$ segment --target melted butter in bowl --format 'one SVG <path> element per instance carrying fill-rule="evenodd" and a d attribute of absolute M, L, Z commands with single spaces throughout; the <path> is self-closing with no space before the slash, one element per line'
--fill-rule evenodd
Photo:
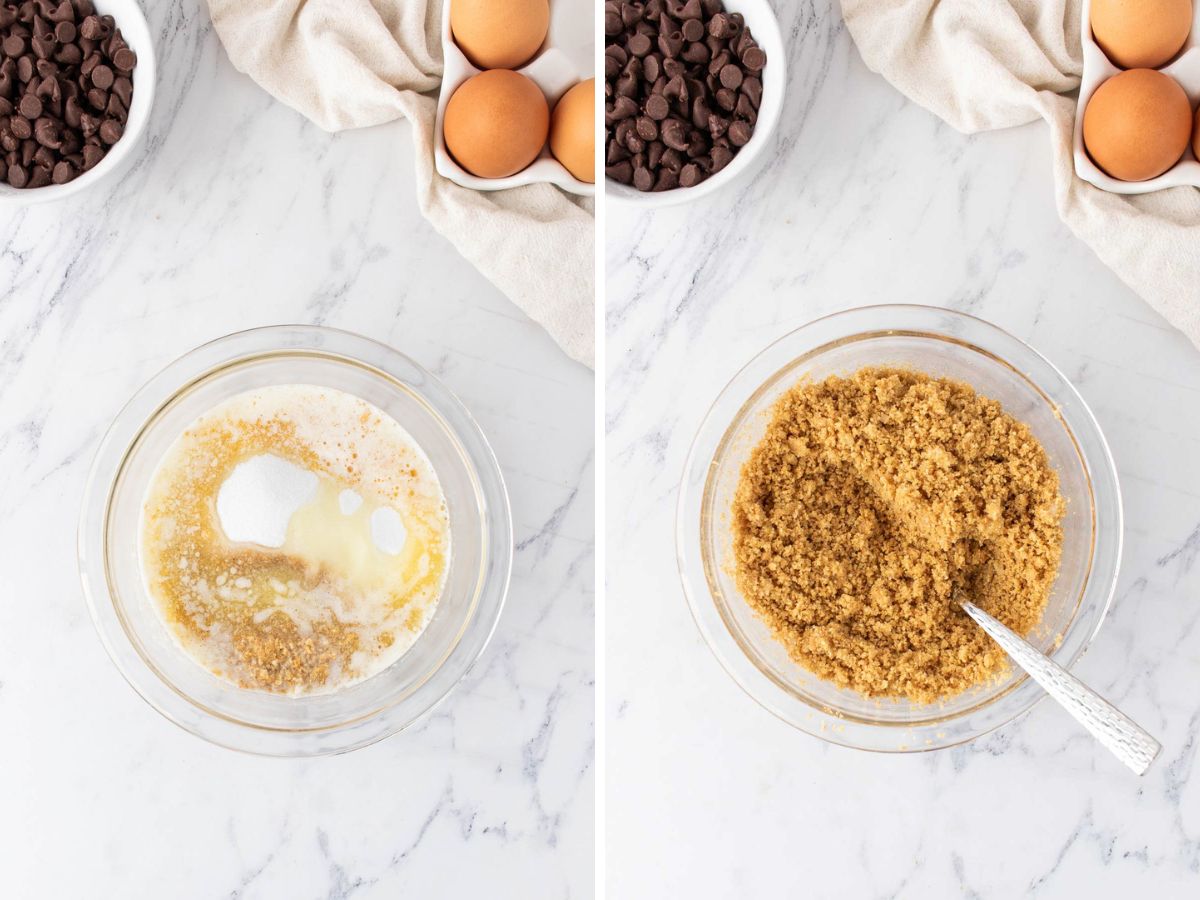
<path fill-rule="evenodd" d="M 290 694 L 328 693 L 370 677 L 394 662 L 412 646 L 432 616 L 445 582 L 450 555 L 450 532 L 445 499 L 430 461 L 397 421 L 358 397 L 328 388 L 297 384 L 274 386 L 237 395 L 195 420 L 164 454 L 146 493 L 141 522 L 141 563 L 147 588 L 176 643 L 196 662 L 238 687 Z"/>

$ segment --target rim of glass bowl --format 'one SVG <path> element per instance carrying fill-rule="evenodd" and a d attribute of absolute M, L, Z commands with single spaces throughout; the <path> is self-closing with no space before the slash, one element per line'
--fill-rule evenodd
<path fill-rule="evenodd" d="M 124 678 L 149 705 L 173 723 L 203 739 L 225 747 L 268 756 L 314 756 L 335 754 L 361 748 L 406 728 L 434 709 L 466 674 L 485 649 L 494 632 L 507 595 L 513 556 L 511 512 L 502 473 L 491 447 L 473 417 L 451 391 L 423 367 L 393 348 L 353 333 L 320 326 L 280 325 L 232 333 L 197 347 L 168 365 L 137 391 L 117 415 L 99 445 L 87 484 L 78 537 L 79 566 L 85 598 L 102 643 Z M 107 543 L 110 505 L 129 456 L 143 433 L 175 401 L 216 374 L 248 362 L 287 356 L 313 357 L 357 366 L 420 401 L 454 440 L 471 476 L 481 515 L 483 560 L 467 617 L 455 641 L 438 664 L 399 698 L 351 720 L 320 728 L 273 728 L 235 719 L 195 703 L 165 679 L 143 655 L 128 632 L 111 590 Z"/>
<path fill-rule="evenodd" d="M 887 336 L 925 337 L 948 341 L 987 356 L 1022 378 L 1048 405 L 1072 439 L 1089 486 L 1092 504 L 1092 556 L 1076 608 L 1051 656 L 1068 669 L 1079 660 L 1102 625 L 1115 591 L 1123 538 L 1123 515 L 1119 485 L 1112 454 L 1093 414 L 1076 389 L 1055 366 L 1021 340 L 982 319 L 950 309 L 916 305 L 875 305 L 840 311 L 815 320 L 781 337 L 755 356 L 726 385 L 705 415 L 686 461 L 677 510 L 676 535 L 678 565 L 690 611 L 705 640 L 727 673 L 760 705 L 790 725 L 833 744 L 881 752 L 921 752 L 969 742 L 1011 722 L 1028 712 L 1045 693 L 1023 673 L 1004 691 L 958 714 L 937 716 L 906 722 L 886 722 L 846 716 L 783 684 L 755 660 L 755 655 L 727 618 L 705 542 L 705 518 L 713 514 L 712 474 L 741 422 L 756 400 L 786 377 L 795 377 L 794 368 L 832 349 L 856 341 Z"/>

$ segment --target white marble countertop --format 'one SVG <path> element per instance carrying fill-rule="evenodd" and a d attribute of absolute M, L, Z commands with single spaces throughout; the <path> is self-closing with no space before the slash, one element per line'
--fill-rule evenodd
<path fill-rule="evenodd" d="M 0 893 L 7 898 L 250 898 L 591 897 L 593 881 L 593 380 L 424 224 L 415 204 L 408 125 L 400 124 L 330 137 L 277 103 L 229 66 L 200 0 L 180 0 L 148 7 L 159 45 L 160 86 L 147 140 L 129 178 L 62 204 L 0 213 L 0 558 L 5 576 L 0 609 Z M 131 393 L 162 366 L 199 343 L 238 329 L 282 322 L 325 323 L 385 340 L 440 375 L 476 416 L 499 456 L 510 491 L 518 546 L 511 593 L 494 640 L 467 680 L 424 723 L 370 748 L 330 760 L 292 761 L 253 758 L 207 745 L 159 717 L 126 685 L 103 651 L 84 606 L 75 561 L 75 534 L 84 479 L 99 435 Z"/>
<path fill-rule="evenodd" d="M 608 215 L 607 473 L 606 776 L 608 889 L 612 897 L 1010 898 L 1195 897 L 1200 889 L 1200 699 L 1200 570 L 1195 565 L 1200 546 L 1200 353 L 1123 286 L 1056 218 L 1047 133 L 1039 126 L 967 138 L 951 130 L 865 69 L 842 26 L 836 2 L 777 5 L 790 46 L 790 84 L 775 154 L 752 183 L 706 202 L 646 215 L 611 204 Z M 1090 403 L 1113 448 L 1123 485 L 1126 519 L 1124 564 L 1111 614 L 1077 671 L 1162 740 L 1164 751 L 1147 775 L 1137 779 L 1051 703 L 973 745 L 929 754 L 882 756 L 827 745 L 778 721 L 742 693 L 709 652 L 687 610 L 674 560 L 675 498 L 686 451 L 708 406 L 737 369 L 769 342 L 816 316 L 850 306 L 895 301 L 949 306 L 985 317 L 1024 339 L 1063 369 Z"/>

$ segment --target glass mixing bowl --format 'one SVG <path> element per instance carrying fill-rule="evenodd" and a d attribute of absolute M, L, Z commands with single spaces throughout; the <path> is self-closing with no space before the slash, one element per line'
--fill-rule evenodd
<path fill-rule="evenodd" d="M 92 617 L 109 654 L 135 690 L 164 716 L 192 733 L 226 747 L 274 756 L 315 756 L 359 748 L 405 728 L 435 706 L 459 682 L 484 649 L 496 626 L 508 587 L 513 551 L 511 516 L 500 468 L 485 438 L 465 408 L 449 390 L 415 362 L 388 347 L 357 335 L 321 327 L 281 326 L 236 333 L 200 347 L 171 364 L 140 390 L 119 414 L 100 445 L 85 494 L 79 538 L 80 573 Z M 169 634 L 144 584 L 138 552 L 140 515 L 147 486 L 164 451 L 198 416 L 237 393 L 270 385 L 300 383 L 336 388 L 366 400 L 395 418 L 429 456 L 444 491 L 450 520 L 452 552 L 445 586 L 433 617 L 413 646 L 387 669 L 359 683 L 321 696 L 289 696 L 240 689 L 214 676 L 184 653 Z"/>
<path fill-rule="evenodd" d="M 743 463 L 764 433 L 774 400 L 803 379 L 820 380 L 832 374 L 846 375 L 868 365 L 897 365 L 966 382 L 1027 424 L 1046 450 L 1067 503 L 1061 567 L 1042 620 L 1028 640 L 1068 669 L 1078 661 L 1101 625 L 1115 589 L 1122 542 L 1122 510 L 1116 472 L 1109 449 L 1090 410 L 1074 388 L 1053 365 L 1015 337 L 979 319 L 947 309 L 898 305 L 858 308 L 819 319 L 778 340 L 746 365 L 720 394 L 702 424 L 686 464 L 677 514 L 677 554 L 687 599 L 702 634 L 726 670 L 758 703 L 791 725 L 835 744 L 877 751 L 924 751 L 962 743 L 994 730 L 1028 711 L 1045 694 L 1015 666 L 1006 679 L 926 706 L 899 699 L 870 699 L 817 677 L 793 661 L 737 591 L 733 576 L 730 507 Z"/>

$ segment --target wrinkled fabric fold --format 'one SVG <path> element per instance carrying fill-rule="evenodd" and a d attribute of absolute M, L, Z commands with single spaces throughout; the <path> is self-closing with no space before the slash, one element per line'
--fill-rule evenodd
<path fill-rule="evenodd" d="M 433 154 L 436 100 L 427 95 L 441 84 L 440 5 L 436 0 L 209 0 L 213 23 L 233 65 L 278 99 L 329 132 L 372 126 L 404 118 L 412 124 L 417 192 L 422 215 L 475 267 L 552 336 L 570 357 L 590 367 L 594 365 L 594 204 L 590 199 L 572 197 L 546 183 L 488 193 L 461 188 L 436 173 Z"/>
<path fill-rule="evenodd" d="M 1124 196 L 1101 191 L 1078 178 L 1074 173 L 1073 134 L 1077 90 L 1082 72 L 1080 0 L 841 0 L 847 27 L 869 69 L 882 75 L 906 96 L 966 134 L 1045 120 L 1051 133 L 1057 210 L 1065 223 L 1138 295 L 1200 348 L 1200 189 L 1179 187 L 1144 195 Z"/>

